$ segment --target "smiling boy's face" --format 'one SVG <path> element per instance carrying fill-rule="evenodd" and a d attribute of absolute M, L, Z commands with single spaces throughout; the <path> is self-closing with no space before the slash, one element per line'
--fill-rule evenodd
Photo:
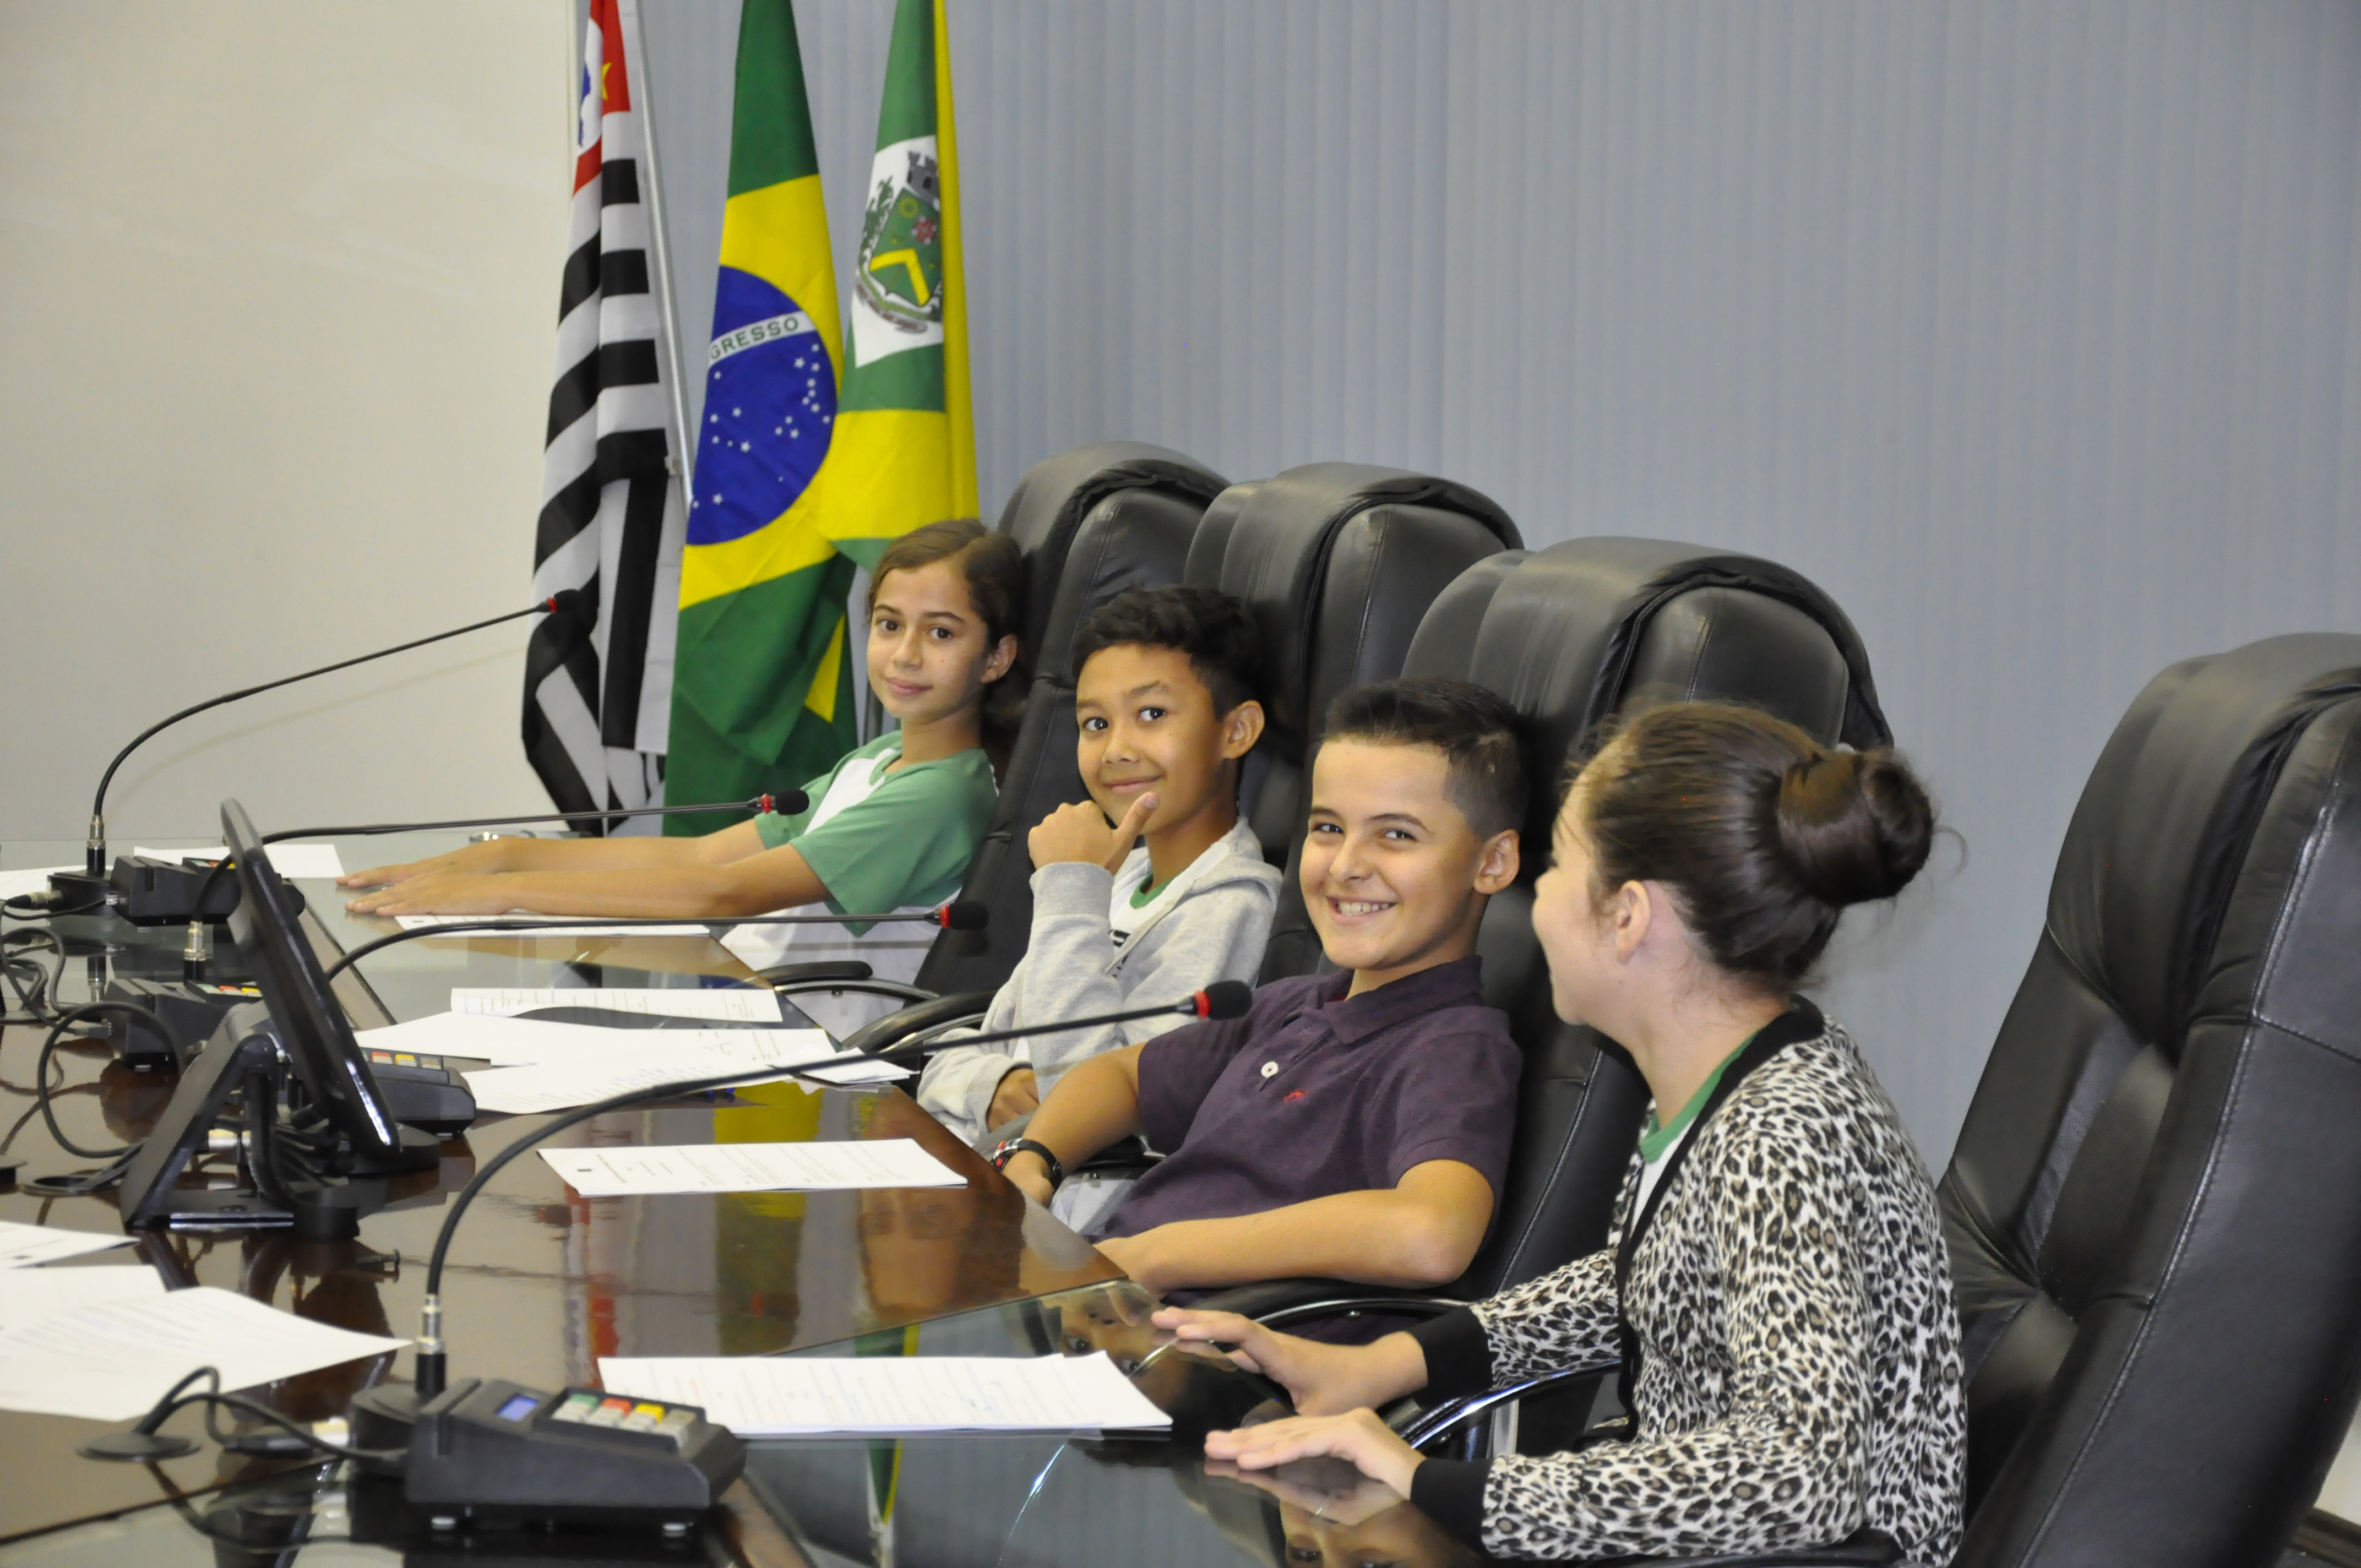
<path fill-rule="evenodd" d="M 1514 830 L 1481 839 L 1450 795 L 1446 757 L 1433 747 L 1340 740 L 1323 743 L 1314 762 L 1308 830 L 1301 864 L 1301 886 L 1330 961 L 1356 971 L 1355 993 L 1470 952 L 1485 897 L 1512 883 L 1519 865 Z"/>
<path fill-rule="evenodd" d="M 1076 681 L 1077 762 L 1088 791 L 1111 822 L 1120 823 L 1139 796 L 1153 793 L 1159 802 L 1141 830 L 1156 834 L 1200 815 L 1225 791 L 1235 793 L 1227 763 L 1244 755 L 1259 733 L 1259 707 L 1248 702 L 1226 716 L 1216 712 L 1213 696 L 1179 649 L 1117 643 L 1102 649 L 1087 659 Z M 1246 708 L 1254 708 L 1252 723 L 1242 722 Z"/>

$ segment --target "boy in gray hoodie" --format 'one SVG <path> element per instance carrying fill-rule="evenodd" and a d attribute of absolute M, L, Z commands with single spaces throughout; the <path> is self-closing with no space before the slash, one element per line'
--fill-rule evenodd
<path fill-rule="evenodd" d="M 1208 588 L 1171 587 L 1127 591 L 1088 617 L 1076 635 L 1078 763 L 1092 801 L 1059 807 L 1028 835 L 1035 907 L 1027 955 L 996 994 L 982 1028 L 988 1032 L 1181 1000 L 1219 979 L 1254 981 L 1259 970 L 1281 880 L 1237 809 L 1238 772 L 1265 724 L 1254 686 L 1259 654 L 1252 624 L 1237 602 Z M 1101 1052 L 1139 1043 L 1170 1028 L 1170 1019 L 1156 1019 L 948 1049 L 934 1056 L 918 1084 L 918 1102 L 952 1131 L 986 1147 L 1035 1108 L 1067 1069 Z"/>

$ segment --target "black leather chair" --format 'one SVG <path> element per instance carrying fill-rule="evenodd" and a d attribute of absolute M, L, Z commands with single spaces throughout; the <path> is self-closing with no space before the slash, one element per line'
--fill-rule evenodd
<path fill-rule="evenodd" d="M 2277 1561 L 2346 1432 L 2361 1373 L 2361 636 L 2306 635 L 2274 639 L 2167 669 L 2134 702 L 2094 767 L 2067 832 L 2036 955 L 2003 1025 L 1940 1189 L 1963 1329 L 1971 1416 L 1970 1527 L 1958 1563 L 2019 1567 L 2105 1561 L 2171 1566 Z"/>
<path fill-rule="evenodd" d="M 1287 868 L 1263 978 L 1299 972 L 1318 956 L 1297 884 L 1295 861 L 1302 833 L 1304 764 L 1330 701 L 1345 689 L 1399 674 L 1418 626 L 1438 594 L 1465 570 L 1519 547 L 1520 536 L 1506 513 L 1480 493 L 1445 479 L 1367 465 L 1325 463 L 1293 468 L 1271 478 L 1231 488 L 1207 511 L 1191 548 L 1185 581 L 1232 594 L 1245 603 L 1257 625 L 1265 653 L 1266 732 L 1245 770 L 1240 803 L 1273 864 Z"/>
<path fill-rule="evenodd" d="M 1032 674 L 1023 719 L 1001 780 L 999 803 L 959 894 L 986 905 L 990 922 L 979 932 L 945 932 L 931 948 L 905 999 L 915 1003 L 848 1036 L 846 1047 L 871 1049 L 973 1020 L 1024 955 L 1032 910 L 1024 835 L 1054 807 L 1087 797 L 1075 763 L 1071 642 L 1082 620 L 1093 609 L 1128 589 L 1179 583 L 1200 517 L 1226 486 L 1221 477 L 1177 452 L 1142 443 L 1111 442 L 1082 446 L 1033 466 L 1012 492 L 997 525 L 1023 546 L 1029 585 L 1023 640 Z"/>
<path fill-rule="evenodd" d="M 2122 1563 L 2155 1568 L 2278 1562 L 2348 1430 L 2361 1380 L 2361 636 L 2283 636 L 2167 669 L 2136 699 L 2100 756 L 2070 821 L 2033 959 L 2002 1026 L 1939 1190 L 1962 1327 L 1970 1423 L 1967 1530 L 1957 1568 L 2044 1568 Z M 1433 1442 L 1490 1411 L 1467 1409 L 1418 1433 Z M 1858 1556 L 1804 1553 L 1778 1562 L 1854 1563 Z"/>
<path fill-rule="evenodd" d="M 1466 1272 L 1436 1299 L 1327 1281 L 1287 1280 L 1234 1288 L 1207 1302 L 1279 1324 L 1357 1311 L 1433 1311 L 1532 1279 L 1605 1245 L 1614 1198 L 1636 1142 L 1648 1091 L 1626 1056 L 1598 1035 L 1556 1019 L 1545 965 L 1530 927 L 1533 883 L 1545 867 L 1549 837 L 1570 758 L 1584 737 L 1614 713 L 1675 700 L 1750 701 L 1828 740 L 1863 746 L 1889 740 L 1859 635 L 1842 610 L 1805 576 L 1773 562 L 1673 542 L 1595 537 L 1479 562 L 1435 598 L 1411 644 L 1401 673 L 1468 679 L 1506 696 L 1525 721 L 1532 799 L 1519 883 L 1491 902 L 1479 938 L 1488 1000 L 1507 1012 L 1526 1060 L 1508 1183 L 1492 1233 Z M 1301 927 L 1294 962 L 1317 963 L 1319 948 L 1299 900 L 1291 908 Z"/>

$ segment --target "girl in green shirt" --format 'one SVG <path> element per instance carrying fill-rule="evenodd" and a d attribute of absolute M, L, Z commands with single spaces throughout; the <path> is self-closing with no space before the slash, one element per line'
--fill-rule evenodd
<path fill-rule="evenodd" d="M 1016 541 L 969 519 L 929 524 L 895 541 L 881 556 L 870 593 L 866 661 L 870 686 L 900 727 L 857 749 L 808 785 L 806 811 L 767 815 L 699 838 L 497 839 L 420 861 L 370 868 L 342 879 L 342 886 L 371 889 L 348 902 L 355 914 L 495 915 L 520 909 L 550 916 L 730 918 L 817 905 L 837 913 L 928 907 L 955 894 L 996 802 L 996 784 L 983 748 L 988 731 L 1009 728 L 1022 701 L 1017 634 L 1025 578 Z M 742 928 L 724 940 L 754 966 L 858 956 L 881 978 L 908 979 L 932 934 L 923 927 L 829 925 Z M 831 1029 L 866 1018 L 815 1019 Z M 884 998 L 832 999 L 886 1005 Z"/>

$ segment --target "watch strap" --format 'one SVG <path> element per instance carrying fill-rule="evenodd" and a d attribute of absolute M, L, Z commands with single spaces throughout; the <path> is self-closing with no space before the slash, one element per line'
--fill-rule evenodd
<path fill-rule="evenodd" d="M 1005 1170 L 1005 1166 L 1017 1153 L 1031 1152 L 1044 1162 L 1052 1187 L 1060 1186 L 1065 1179 L 1062 1164 L 1051 1150 L 1038 1141 L 1023 1137 L 1006 1139 L 995 1147 L 991 1159 L 994 1168 Z"/>

